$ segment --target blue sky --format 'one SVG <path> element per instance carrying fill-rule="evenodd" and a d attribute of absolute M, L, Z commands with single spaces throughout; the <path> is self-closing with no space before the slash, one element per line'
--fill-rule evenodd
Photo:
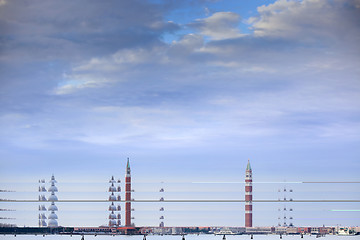
<path fill-rule="evenodd" d="M 360 86 L 359 79 L 360 4 L 359 0 L 247 1 L 104 1 L 17 1 L 1 0 L 0 5 L 1 52 L 0 57 L 0 180 L 2 188 L 19 191 L 15 193 L 2 194 L 4 198 L 17 197 L 25 199 L 37 198 L 37 182 L 39 178 L 50 178 L 53 172 L 59 181 L 59 198 L 106 198 L 107 179 L 112 175 L 122 179 L 125 173 L 126 158 L 130 156 L 136 199 L 159 198 L 158 189 L 162 181 L 166 186 L 166 198 L 244 198 L 244 184 L 195 184 L 191 182 L 243 182 L 247 159 L 251 159 L 255 182 L 308 181 L 359 181 Z M 244 205 L 205 204 L 201 205 L 167 205 L 165 225 L 221 225 L 244 226 Z M 331 212 L 332 209 L 357 210 L 360 204 L 298 204 L 298 210 L 294 214 L 294 225 L 356 225 L 359 221 L 358 212 Z M 316 185 L 292 184 L 297 199 L 359 199 L 359 184 Z M 81 225 L 96 226 L 106 223 L 106 204 L 96 206 L 61 204 L 59 215 L 61 225 Z M 277 204 L 255 204 L 254 209 L 254 226 L 277 225 Z M 135 204 L 136 225 L 158 225 L 158 205 Z M 19 225 L 37 225 L 36 204 L 9 206 L 18 209 L 15 223 Z M 277 199 L 277 189 L 285 184 L 258 184 L 254 186 L 254 198 L 264 199 L 268 198 Z M 86 218 L 73 218 L 88 213 Z"/>

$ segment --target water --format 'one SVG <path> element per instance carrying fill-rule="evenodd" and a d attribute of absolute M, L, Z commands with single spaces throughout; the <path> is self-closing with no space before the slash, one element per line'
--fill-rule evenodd
<path fill-rule="evenodd" d="M 47 235 L 44 237 L 41 235 L 36 236 L 32 235 L 17 235 L 16 237 L 13 235 L 0 235 L 0 240 L 81 240 L 81 235 L 72 235 L 74 236 L 66 235 Z M 103 236 L 85 235 L 85 240 L 142 240 L 144 237 L 139 235 L 135 236 L 124 236 L 120 235 L 114 236 Z M 306 240 L 353 240 L 360 239 L 360 235 L 354 236 L 340 236 L 326 235 L 325 237 L 317 238 L 314 236 L 304 235 L 303 239 Z M 205 235 L 186 235 L 185 238 L 187 240 L 222 240 L 223 236 Z M 153 236 L 149 235 L 151 236 L 147 236 L 147 240 L 181 240 L 183 236 Z M 279 235 L 254 235 L 253 238 L 255 240 L 276 240 L 280 239 Z M 244 240 L 250 239 L 250 235 L 227 235 L 225 240 Z M 291 235 L 287 236 L 283 236 L 282 239 L 285 240 L 301 240 L 300 235 Z"/>

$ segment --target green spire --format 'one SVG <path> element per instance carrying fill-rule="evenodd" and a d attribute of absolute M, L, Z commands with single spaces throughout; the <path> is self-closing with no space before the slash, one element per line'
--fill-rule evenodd
<path fill-rule="evenodd" d="M 246 170 L 250 170 L 251 172 L 250 160 L 248 158 L 248 162 Z"/>
<path fill-rule="evenodd" d="M 127 158 L 127 169 L 130 169 L 129 158 Z"/>
<path fill-rule="evenodd" d="M 127 175 L 130 175 L 130 168 L 129 157 L 127 160 L 127 164 L 126 171 Z"/>

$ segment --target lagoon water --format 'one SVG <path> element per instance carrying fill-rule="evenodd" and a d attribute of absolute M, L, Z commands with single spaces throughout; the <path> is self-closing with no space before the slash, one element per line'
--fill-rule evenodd
<path fill-rule="evenodd" d="M 17 235 L 16 237 L 13 235 L 0 235 L 0 240 L 81 240 L 81 235 L 47 235 L 44 237 L 41 235 L 33 236 L 35 235 Z M 85 235 L 85 240 L 142 240 L 144 237 L 139 235 L 135 236 L 122 236 L 124 235 L 108 236 L 109 235 L 103 236 Z M 302 239 L 307 240 L 313 240 L 317 239 L 322 240 L 351 240 L 360 239 L 360 235 L 354 236 L 339 236 L 327 235 L 324 237 L 316 238 L 316 236 L 305 235 Z M 185 238 L 187 240 L 222 240 L 223 236 L 217 235 L 218 236 L 210 235 L 186 235 Z M 150 235 L 145 239 L 150 240 L 181 240 L 183 236 L 156 236 L 158 235 L 152 236 Z M 276 240 L 280 239 L 279 235 L 254 235 L 253 238 L 255 240 Z M 245 240 L 250 239 L 250 235 L 227 235 L 225 240 Z M 281 237 L 284 240 L 299 240 L 301 239 L 300 235 L 289 235 Z"/>

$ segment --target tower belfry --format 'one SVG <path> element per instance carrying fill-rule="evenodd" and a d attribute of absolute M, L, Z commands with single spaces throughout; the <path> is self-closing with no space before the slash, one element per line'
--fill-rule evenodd
<path fill-rule="evenodd" d="M 245 227 L 252 227 L 252 170 L 250 165 L 250 161 L 248 159 L 248 162 L 245 174 Z"/>

